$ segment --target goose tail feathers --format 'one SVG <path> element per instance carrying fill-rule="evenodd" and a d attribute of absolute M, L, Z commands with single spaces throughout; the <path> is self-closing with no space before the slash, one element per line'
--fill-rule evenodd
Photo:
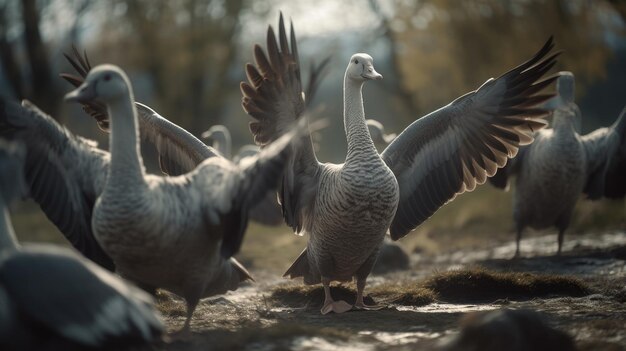
<path fill-rule="evenodd" d="M 308 253 L 306 247 L 298 257 L 284 274 L 283 277 L 293 279 L 299 277 L 305 277 L 308 275 L 309 269 Z"/>

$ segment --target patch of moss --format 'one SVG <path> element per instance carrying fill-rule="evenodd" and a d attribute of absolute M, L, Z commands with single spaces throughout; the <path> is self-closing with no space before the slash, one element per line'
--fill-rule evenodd
<path fill-rule="evenodd" d="M 297 307 L 309 306 L 312 307 L 321 307 L 325 298 L 323 287 L 320 285 L 311 286 L 287 284 L 273 288 L 271 296 L 272 299 L 288 306 Z M 356 290 L 352 283 L 347 285 L 343 285 L 331 286 L 331 293 L 334 300 L 343 300 L 351 304 L 355 303 L 356 297 Z M 364 297 L 365 304 L 374 304 L 372 297 L 368 295 Z"/>
<path fill-rule="evenodd" d="M 425 306 L 435 301 L 437 296 L 432 290 L 421 287 L 420 285 L 413 282 L 403 284 L 383 285 L 376 286 L 370 289 L 371 294 L 376 297 L 382 299 L 386 302 L 407 306 Z"/>
<path fill-rule="evenodd" d="M 172 299 L 170 295 L 166 292 L 161 290 L 157 290 L 155 297 L 155 304 L 156 308 L 160 311 L 162 315 L 172 317 L 182 317 L 186 316 L 186 307 L 184 302 Z"/>
<path fill-rule="evenodd" d="M 451 302 L 489 302 L 499 299 L 515 299 L 520 300 L 550 296 L 584 296 L 591 293 L 591 289 L 581 280 L 571 277 L 556 275 L 544 275 L 522 272 L 499 272 L 487 270 L 483 268 L 469 268 L 471 269 L 456 270 L 439 273 L 422 282 L 421 286 L 434 292 L 440 300 Z"/>
<path fill-rule="evenodd" d="M 409 306 L 422 306 L 427 305 L 437 300 L 452 303 L 473 303 L 515 300 L 526 300 L 539 297 L 560 296 L 578 297 L 592 294 L 592 289 L 585 283 L 579 279 L 571 277 L 558 275 L 545 275 L 521 272 L 499 272 L 477 267 L 467 269 L 447 271 L 438 273 L 420 282 L 406 282 L 399 284 L 383 284 L 368 289 L 369 295 L 365 297 L 365 302 L 369 304 L 374 303 L 372 296 L 387 303 Z M 324 299 L 324 292 L 321 285 L 309 286 L 288 284 L 277 287 L 272 291 L 271 298 L 288 306 L 297 307 L 307 306 L 320 307 Z M 330 287 L 333 298 L 337 300 L 344 300 L 351 304 L 356 300 L 356 293 L 354 284 L 349 284 Z"/>

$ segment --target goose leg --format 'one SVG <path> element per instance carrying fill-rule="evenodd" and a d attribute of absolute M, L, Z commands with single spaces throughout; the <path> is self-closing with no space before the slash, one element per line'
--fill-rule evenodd
<path fill-rule="evenodd" d="M 518 227 L 517 229 L 516 240 L 516 249 L 513 259 L 519 258 L 520 256 L 520 245 L 522 234 L 523 229 L 522 227 Z"/>
<path fill-rule="evenodd" d="M 357 296 L 355 304 L 355 308 L 359 309 L 370 310 L 378 310 L 384 308 L 384 306 L 376 305 L 366 305 L 363 300 L 364 289 L 366 284 L 367 278 L 376 262 L 380 249 L 380 245 L 377 249 L 372 252 L 368 258 L 358 270 L 355 274 L 357 289 Z M 382 247 L 382 241 L 381 244 Z"/>
<path fill-rule="evenodd" d="M 366 305 L 363 300 L 364 286 L 365 288 L 366 282 L 366 278 L 357 278 L 357 296 L 355 304 L 356 309 L 373 310 L 379 310 L 383 308 L 385 307 L 381 305 Z"/>
<path fill-rule="evenodd" d="M 564 235 L 564 230 L 562 229 L 560 229 L 558 235 L 558 243 L 557 256 L 560 256 L 561 254 L 563 241 Z"/>
<path fill-rule="evenodd" d="M 171 337 L 177 339 L 188 339 L 191 335 L 190 327 L 190 323 L 191 319 L 199 300 L 192 302 L 187 302 L 186 320 L 183 327 L 179 330 L 173 333 L 172 333 Z"/>
<path fill-rule="evenodd" d="M 330 290 L 330 279 L 328 278 L 322 277 L 322 282 L 324 289 L 325 296 L 325 300 L 321 312 L 324 316 L 325 315 L 331 312 L 339 313 L 343 313 L 349 311 L 353 307 L 345 301 L 334 301 L 331 295 Z"/>

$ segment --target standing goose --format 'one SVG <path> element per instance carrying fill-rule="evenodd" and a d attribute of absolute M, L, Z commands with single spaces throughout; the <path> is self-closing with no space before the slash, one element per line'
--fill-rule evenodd
<path fill-rule="evenodd" d="M 113 260 L 121 275 L 150 286 L 165 288 L 186 299 L 187 305 L 187 318 L 182 330 L 187 331 L 194 310 L 200 298 L 236 289 L 240 281 L 251 278 L 245 269 L 230 257 L 239 250 L 247 224 L 248 210 L 264 197 L 265 193 L 276 186 L 289 152 L 288 146 L 296 131 L 288 132 L 255 159 L 236 165 L 223 158 L 213 157 L 204 161 L 190 173 L 176 177 L 163 177 L 146 175 L 140 154 L 136 112 L 131 85 L 125 73 L 114 65 L 101 65 L 91 70 L 82 85 L 65 97 L 69 101 L 83 102 L 100 100 L 107 108 L 111 128 L 110 139 L 111 157 L 107 180 L 93 209 L 92 226 L 96 238 Z"/>
<path fill-rule="evenodd" d="M 142 291 L 129 285 L 122 280 L 69 250 L 47 245 L 33 245 L 22 247 L 18 244 L 10 220 L 7 207 L 13 199 L 27 189 L 23 173 L 25 151 L 15 144 L 9 144 L 0 139 L 0 233 L 0 350 L 102 350 L 135 348 L 159 339 L 164 327 L 152 305 L 152 298 Z"/>
<path fill-rule="evenodd" d="M 34 107 L 27 109 L 15 104 L 5 104 L 4 122 L 16 129 L 13 134 L 37 149 L 49 148 L 50 158 L 34 153 L 27 161 L 27 167 L 34 170 L 30 176 L 31 191 L 44 193 L 43 199 L 54 199 L 56 208 L 71 226 L 83 222 L 90 223 L 97 241 L 116 265 L 116 269 L 122 276 L 148 287 L 161 287 L 179 295 L 187 301 L 187 318 L 182 330 L 187 332 L 192 314 L 200 298 L 235 289 L 239 282 L 251 278 L 240 264 L 230 257 L 239 250 L 247 224 L 247 213 L 278 181 L 289 151 L 288 145 L 295 131 L 278 140 L 274 146 L 241 164 L 235 164 L 221 157 L 209 157 L 191 172 L 177 177 L 146 176 L 139 150 L 137 120 L 130 84 L 125 74 L 117 67 L 106 65 L 93 70 L 81 87 L 68 95 L 67 99 L 84 102 L 98 100 L 107 106 L 111 127 L 110 142 L 111 154 L 98 150 L 95 145 L 72 135 Z M 97 202 L 85 203 L 84 198 L 98 198 Z"/>
<path fill-rule="evenodd" d="M 262 201 L 261 201 L 249 211 L 249 218 L 254 221 L 267 226 L 278 226 L 284 223 L 281 211 L 276 198 L 276 194 L 272 192 L 268 192 Z M 208 141 L 212 147 L 216 149 L 223 156 L 230 159 L 231 157 L 232 141 L 230 132 L 226 126 L 222 125 L 214 125 L 202 134 L 202 137 Z M 255 145 L 244 145 L 232 159 L 235 162 L 237 162 L 245 157 L 251 157 L 256 155 L 261 149 Z"/>
<path fill-rule="evenodd" d="M 545 126 L 545 112 L 531 107 L 553 96 L 535 94 L 553 82 L 556 77 L 538 81 L 555 63 L 556 54 L 546 57 L 553 46 L 551 38 L 533 58 L 496 79 L 489 79 L 477 90 L 462 96 L 446 106 L 414 122 L 379 155 L 374 146 L 366 125 L 361 90 L 365 82 L 383 78 L 374 69 L 372 58 L 366 54 L 356 54 L 351 57 L 344 77 L 344 124 L 348 145 L 347 157 L 344 164 L 319 163 L 309 137 L 295 149 L 283 178 L 279 196 L 286 222 L 299 234 L 309 234 L 308 245 L 284 275 L 292 278 L 303 277 L 306 284 L 323 283 L 326 298 L 320 313 L 345 312 L 353 307 L 346 302 L 333 300 L 329 288 L 330 281 L 349 281 L 356 277 L 357 293 L 356 308 L 370 308 L 363 303 L 363 291 L 387 229 L 394 240 L 402 238 L 458 194 L 472 190 L 516 154 L 519 146 L 532 142 L 532 132 Z M 301 116 L 304 109 L 297 46 L 292 24 L 290 42 L 280 15 L 278 43 L 270 25 L 267 36 L 267 56 L 257 44 L 254 49 L 256 67 L 248 63 L 246 70 L 249 82 L 241 84 L 243 109 L 254 119 L 249 126 L 257 144 L 265 146 L 293 125 Z"/>
<path fill-rule="evenodd" d="M 523 229 L 528 226 L 538 229 L 556 226 L 558 230 L 558 244 L 557 255 L 561 253 L 564 233 L 569 225 L 576 203 L 581 193 L 585 193 L 591 199 L 597 199 L 602 197 L 621 198 L 626 194 L 626 120 L 626 107 L 622 112 L 616 122 L 609 128 L 601 128 L 581 137 L 580 130 L 581 113 L 574 101 L 575 76 L 570 72 L 561 72 L 557 82 L 558 96 L 546 105 L 554 107 L 552 128 L 537 131 L 534 144 L 522 148 L 515 159 L 489 180 L 494 186 L 505 189 L 508 187 L 508 177 L 516 174 L 516 186 L 513 201 L 513 214 L 517 232 L 515 257 L 520 256 L 520 242 Z"/>

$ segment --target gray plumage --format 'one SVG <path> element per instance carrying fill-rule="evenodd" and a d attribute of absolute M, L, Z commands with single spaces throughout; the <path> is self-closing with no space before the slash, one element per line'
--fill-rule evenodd
<path fill-rule="evenodd" d="M 109 103 L 111 154 L 97 149 L 96 145 L 74 136 L 40 111 L 6 104 L 11 112 L 5 121 L 14 128 L 14 137 L 24 140 L 31 146 L 50 149 L 55 164 L 47 164 L 46 160 L 32 157 L 30 163 L 38 165 L 41 171 L 31 175 L 31 189 L 41 188 L 56 199 L 56 207 L 50 207 L 49 211 L 66 212 L 70 226 L 76 221 L 91 223 L 92 233 L 107 254 L 115 263 L 116 269 L 122 276 L 148 287 L 161 287 L 182 296 L 188 303 L 188 317 L 184 329 L 188 328 L 190 318 L 200 298 L 236 288 L 239 282 L 250 278 L 248 272 L 231 257 L 239 250 L 247 224 L 247 212 L 277 183 L 287 156 L 289 143 L 294 134 L 287 135 L 272 147 L 244 163 L 235 164 L 219 156 L 207 158 L 191 172 L 175 177 L 161 177 L 146 174 L 139 151 L 138 123 L 129 82 L 120 70 L 111 66 L 106 66 L 91 75 L 93 84 L 99 85 L 97 90 L 88 84 L 81 86 L 75 95 L 82 99 L 82 94 L 92 93 L 101 101 Z M 91 206 L 76 206 L 86 196 L 85 187 L 92 192 L 88 196 L 99 199 Z M 64 184 L 64 187 L 51 188 L 52 182 Z M 40 132 L 48 130 L 49 135 Z"/>
<path fill-rule="evenodd" d="M 626 193 L 626 133 L 625 108 L 615 123 L 610 128 L 601 128 L 581 137 L 580 130 L 581 113 L 574 101 L 574 75 L 570 72 L 561 72 L 557 84 L 558 96 L 545 106 L 553 110 L 552 128 L 540 130 L 536 134 L 534 143 L 521 149 L 517 157 L 491 179 L 492 184 L 500 188 L 508 188 L 508 177 L 516 175 L 516 186 L 513 203 L 513 211 L 517 234 L 516 257 L 520 253 L 519 246 L 523 229 L 528 226 L 538 229 L 556 226 L 559 232 L 557 254 L 561 253 L 564 233 L 570 223 L 576 203 L 581 193 L 585 193 L 590 199 L 598 199 L 603 197 L 622 198 Z"/>
<path fill-rule="evenodd" d="M 249 213 L 249 218 L 254 221 L 264 225 L 273 226 L 278 226 L 284 223 L 282 217 L 282 213 L 277 201 L 276 194 L 272 192 L 268 192 L 263 200 L 251 209 Z M 202 134 L 203 138 L 224 157 L 231 159 L 232 141 L 230 132 L 226 126 L 222 125 L 214 125 Z M 255 145 L 244 145 L 232 159 L 235 162 L 237 162 L 245 157 L 254 157 L 261 149 Z"/>
<path fill-rule="evenodd" d="M 156 146 L 159 156 L 159 164 L 163 173 L 170 175 L 181 175 L 192 170 L 205 159 L 214 156 L 217 152 L 227 159 L 231 159 L 232 144 L 230 132 L 223 126 L 215 126 L 208 130 L 203 137 L 212 136 L 212 147 L 207 145 L 185 130 L 163 118 L 147 106 L 135 101 L 138 114 L 139 127 L 141 139 Z M 268 193 L 262 201 L 251 209 L 248 215 L 250 219 L 265 225 L 277 226 L 283 223 L 283 218 L 274 193 Z M 91 68 L 86 52 L 82 57 L 77 49 L 73 47 L 73 56 L 64 54 L 68 61 L 74 68 L 78 75 L 62 73 L 61 77 L 76 87 L 80 86 Z M 325 58 L 320 64 L 311 64 L 307 88 L 305 93 L 307 104 L 314 100 L 314 96 L 325 73 L 329 58 Z M 89 101 L 82 104 L 85 112 L 94 118 L 102 131 L 109 132 L 109 120 L 105 106 L 101 102 Z M 243 157 L 257 155 L 259 148 L 252 145 L 245 145 L 233 159 L 237 164 Z"/>
<path fill-rule="evenodd" d="M 393 239 L 401 238 L 430 216 L 441 206 L 459 194 L 473 189 L 506 164 L 507 158 L 515 155 L 519 146 L 532 142 L 532 131 L 545 126 L 545 112 L 531 107 L 553 96 L 535 94 L 557 78 L 539 79 L 554 65 L 557 54 L 547 57 L 553 45 L 551 38 L 532 59 L 496 79 L 490 79 L 476 91 L 466 94 L 448 105 L 416 121 L 394 140 L 380 156 L 376 151 L 365 122 L 361 89 L 366 80 L 383 78 L 374 69 L 371 56 L 357 53 L 350 59 L 344 80 L 344 125 L 348 142 L 348 150 L 345 164 L 318 163 L 310 139 L 302 142 L 291 157 L 279 194 L 285 220 L 299 234 L 309 234 L 308 246 L 284 275 L 292 278 L 302 276 L 307 284 L 323 283 L 327 297 L 321 313 L 342 312 L 351 307 L 344 302 L 333 302 L 328 287 L 331 280 L 345 281 L 357 277 L 357 307 L 365 307 L 362 298 L 366 279 L 375 261 L 377 253 L 388 228 Z M 291 126 L 304 109 L 296 43 L 292 25 L 289 41 L 281 14 L 279 25 L 278 42 L 270 26 L 267 37 L 267 56 L 257 44 L 254 50 L 256 66 L 248 64 L 246 70 L 249 82 L 241 84 L 243 108 L 255 119 L 249 124 L 257 145 L 266 145 Z"/>
<path fill-rule="evenodd" d="M 216 150 L 204 143 L 187 131 L 171 122 L 158 114 L 149 107 L 139 102 L 135 102 L 138 117 L 141 140 L 155 146 L 158 152 L 160 168 L 162 172 L 169 175 L 180 175 L 191 171 L 205 159 L 215 156 Z M 63 54 L 75 70 L 77 74 L 63 73 L 59 75 L 75 87 L 80 86 L 91 69 L 91 65 L 85 51 L 82 57 L 79 51 L 74 46 L 72 56 Z M 311 63 L 306 94 L 307 105 L 312 101 L 324 75 L 330 58 L 326 58 L 319 64 Z M 110 124 L 107 110 L 103 103 L 98 101 L 87 101 L 82 104 L 83 110 L 94 119 L 101 130 L 109 132 Z M 230 159 L 230 155 L 223 156 Z M 224 152 L 231 153 L 230 150 Z"/>
<path fill-rule="evenodd" d="M 16 241 L 7 210 L 7 206 L 15 196 L 27 190 L 23 172 L 25 153 L 23 149 L 0 140 L 0 232 L 0 348 L 7 350 L 92 350 L 127 349 L 147 344 L 159 338 L 164 328 L 152 304 L 152 297 L 85 259 L 68 250 L 47 245 L 32 245 L 22 248 Z"/>

